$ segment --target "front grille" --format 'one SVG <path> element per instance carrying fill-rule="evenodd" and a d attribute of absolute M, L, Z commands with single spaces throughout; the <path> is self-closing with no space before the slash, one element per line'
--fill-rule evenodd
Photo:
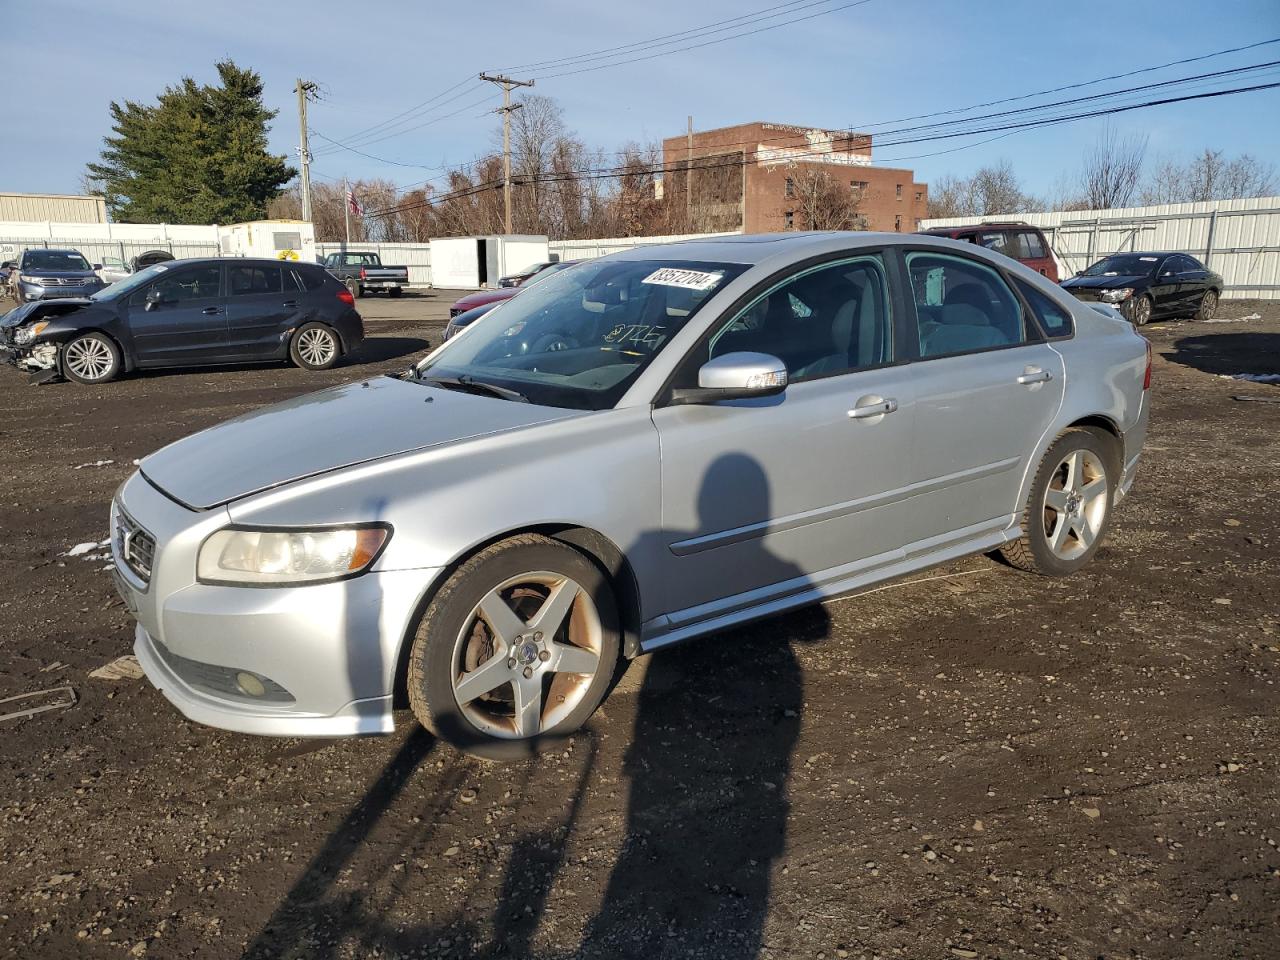
<path fill-rule="evenodd" d="M 151 643 L 157 653 L 165 663 L 183 682 L 196 689 L 220 697 L 246 703 L 269 703 L 279 705 L 294 703 L 296 699 L 287 690 L 271 679 L 251 671 L 244 671 L 201 662 L 175 654 L 153 637 Z M 241 687 L 240 673 L 248 673 L 262 684 L 263 692 L 255 696 L 248 693 Z"/>
<path fill-rule="evenodd" d="M 464 312 L 462 309 L 455 308 L 451 308 L 449 314 L 451 319 L 455 317 Z"/>
<path fill-rule="evenodd" d="M 117 505 L 115 539 L 117 554 L 129 569 L 144 583 L 150 583 L 156 543 L 153 535 L 140 526 Z"/>
<path fill-rule="evenodd" d="M 1070 292 L 1079 300 L 1083 302 L 1099 302 L 1101 299 L 1100 291 L 1089 289 L 1072 289 Z"/>
<path fill-rule="evenodd" d="M 34 282 L 44 287 L 57 286 L 73 286 L 77 287 L 90 285 L 98 282 L 93 278 L 64 278 L 52 277 L 42 278 L 36 277 Z"/>

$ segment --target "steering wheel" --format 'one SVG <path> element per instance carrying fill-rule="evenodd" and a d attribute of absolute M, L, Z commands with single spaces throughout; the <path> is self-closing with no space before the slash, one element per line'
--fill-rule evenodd
<path fill-rule="evenodd" d="M 557 352 L 577 348 L 580 344 L 573 338 L 564 334 L 552 332 L 541 336 L 529 346 L 528 353 Z"/>

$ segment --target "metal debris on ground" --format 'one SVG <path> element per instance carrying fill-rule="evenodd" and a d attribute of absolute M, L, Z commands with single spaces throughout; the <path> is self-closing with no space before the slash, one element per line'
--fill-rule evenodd
<path fill-rule="evenodd" d="M 1274 374 L 1236 373 L 1238 374 L 1220 374 L 1218 378 L 1240 380 L 1259 383 L 1276 383 L 1280 384 L 1280 373 Z"/>
<path fill-rule="evenodd" d="M 0 706 L 45 697 L 56 698 L 51 702 L 32 707 L 28 707 L 0 713 L 0 721 L 29 717 L 46 711 L 69 708 L 77 702 L 77 696 L 72 686 L 61 686 L 0 699 Z"/>
<path fill-rule="evenodd" d="M 1268 397 L 1241 395 L 1236 395 L 1231 398 L 1236 401 L 1280 404 L 1280 397 Z"/>
<path fill-rule="evenodd" d="M 92 678 L 112 681 L 123 680 L 137 680 L 143 677 L 144 673 L 135 655 L 126 655 L 118 658 L 105 665 L 90 672 L 89 676 Z"/>

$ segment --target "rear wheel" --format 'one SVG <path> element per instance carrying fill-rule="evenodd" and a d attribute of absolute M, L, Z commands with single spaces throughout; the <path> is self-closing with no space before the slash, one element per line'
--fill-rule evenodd
<path fill-rule="evenodd" d="M 402 294 L 402 289 L 398 287 L 388 289 L 389 296 L 395 298 L 399 298 Z"/>
<path fill-rule="evenodd" d="M 340 344 L 337 336 L 333 329 L 321 323 L 313 322 L 300 326 L 295 333 L 290 345 L 290 358 L 295 365 L 308 370 L 323 370 L 332 367 L 340 354 Z"/>
<path fill-rule="evenodd" d="M 1141 295 L 1131 302 L 1129 313 L 1130 319 L 1135 326 L 1143 326 L 1151 319 L 1152 309 L 1152 302 L 1150 297 L 1146 295 Z"/>
<path fill-rule="evenodd" d="M 1001 557 L 1017 568 L 1051 576 L 1060 576 L 1076 571 L 1090 560 L 1098 548 L 1109 524 L 1113 490 L 1118 480 L 1118 457 L 1114 439 L 1090 429 L 1072 428 L 1058 438 L 1045 454 L 1032 485 L 1021 526 L 1022 537 L 1000 549 Z"/>
<path fill-rule="evenodd" d="M 67 378 L 82 384 L 95 384 L 111 381 L 119 375 L 122 365 L 120 350 L 111 338 L 102 333 L 90 332 L 78 336 L 63 346 L 61 359 L 62 371 Z"/>
<path fill-rule="evenodd" d="M 346 285 L 353 298 L 359 299 L 362 295 L 363 292 L 361 286 L 357 280 L 351 279 L 346 282 Z"/>
<path fill-rule="evenodd" d="M 1212 318 L 1218 303 L 1218 296 L 1216 292 L 1208 289 L 1202 297 L 1195 316 L 1196 320 L 1205 321 Z"/>
<path fill-rule="evenodd" d="M 423 725 L 460 748 L 491 756 L 517 755 L 535 749 L 539 740 L 576 731 L 592 714 L 607 692 L 618 660 L 620 644 L 616 601 L 606 576 L 592 561 L 569 545 L 531 533 L 501 541 L 466 561 L 441 587 L 419 622 L 409 658 L 408 691 L 412 710 Z"/>

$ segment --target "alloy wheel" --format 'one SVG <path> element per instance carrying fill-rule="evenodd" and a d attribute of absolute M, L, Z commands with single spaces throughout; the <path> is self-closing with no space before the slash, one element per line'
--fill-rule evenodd
<path fill-rule="evenodd" d="M 324 329 L 313 328 L 303 332 L 299 338 L 297 349 L 300 357 L 310 366 L 323 366 L 332 360 L 336 351 L 336 343 L 333 335 Z"/>
<path fill-rule="evenodd" d="M 1217 304 L 1217 294 L 1211 290 L 1205 293 L 1202 299 L 1199 309 L 1199 316 L 1201 320 L 1207 320 L 1211 319 L 1216 308 Z"/>
<path fill-rule="evenodd" d="M 467 617 L 455 642 L 451 680 L 455 700 L 466 718 L 481 731 L 502 739 L 528 739 L 554 727 L 581 702 L 601 666 L 603 632 L 599 613 L 588 591 L 571 578 L 548 571 L 536 571 L 511 578 L 486 593 Z"/>
<path fill-rule="evenodd" d="M 1133 309 L 1133 321 L 1136 326 L 1140 326 L 1144 325 L 1149 321 L 1151 314 L 1151 302 L 1147 297 L 1141 296 L 1134 302 Z"/>
<path fill-rule="evenodd" d="M 104 378 L 114 366 L 114 357 L 108 345 L 95 337 L 81 337 L 67 346 L 64 359 L 66 366 L 80 378 L 86 381 L 94 381 Z"/>
<path fill-rule="evenodd" d="M 1075 560 L 1089 550 L 1094 544 L 1106 518 L 1109 492 L 1107 476 L 1100 456 L 1089 450 L 1076 449 L 1068 453 L 1054 470 L 1044 495 L 1043 512 L 1044 533 L 1050 549 L 1061 560 Z"/>

